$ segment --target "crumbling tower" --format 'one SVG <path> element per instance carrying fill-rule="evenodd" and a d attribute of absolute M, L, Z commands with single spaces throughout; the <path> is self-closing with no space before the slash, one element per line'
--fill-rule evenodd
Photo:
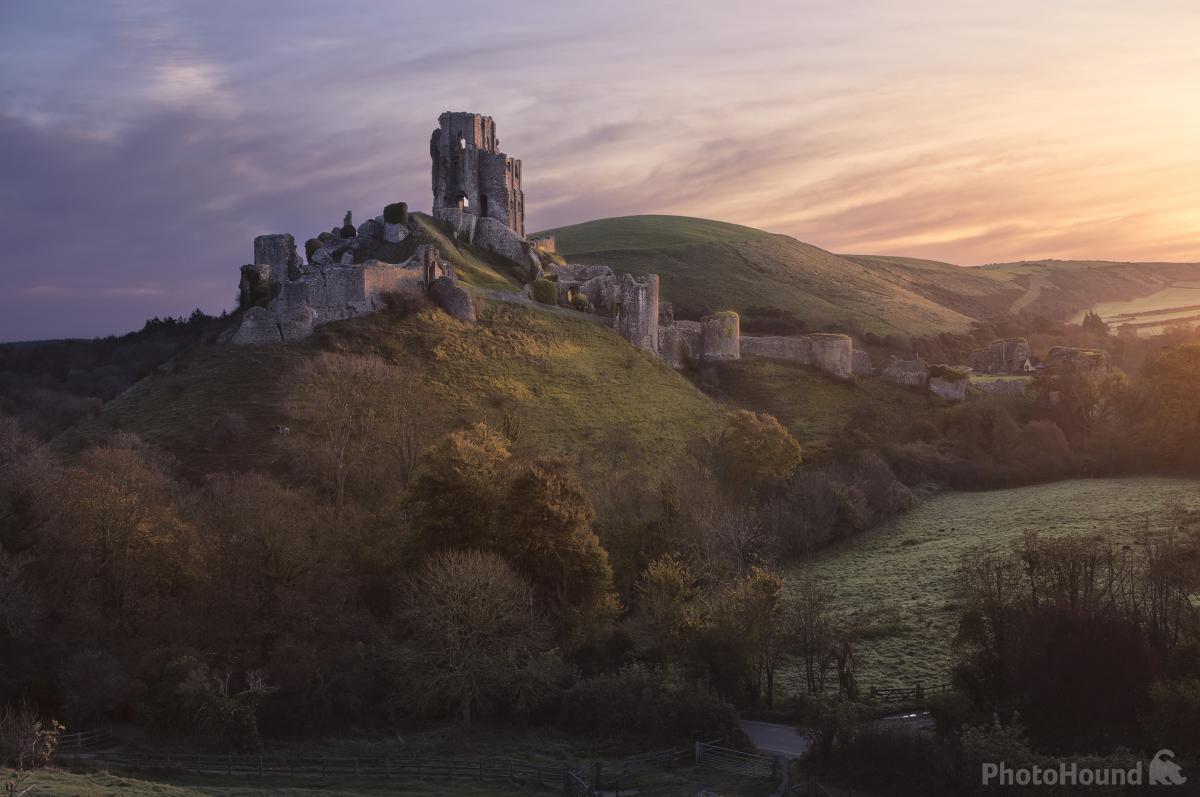
<path fill-rule="evenodd" d="M 509 157 L 500 150 L 494 121 L 490 117 L 464 112 L 444 112 L 439 117 L 439 127 L 433 131 L 430 142 L 432 166 L 433 216 L 441 218 L 446 211 L 498 220 L 520 237 L 524 237 L 524 197 L 521 185 L 521 161 Z"/>

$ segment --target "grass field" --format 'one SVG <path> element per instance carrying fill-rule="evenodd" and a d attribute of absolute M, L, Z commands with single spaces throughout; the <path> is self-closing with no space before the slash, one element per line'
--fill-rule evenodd
<path fill-rule="evenodd" d="M 51 770 L 37 773 L 30 782 L 36 786 L 30 797 L 305 797 L 323 795 L 378 797 L 481 797 L 485 795 L 554 795 L 563 793 L 561 785 L 554 787 L 520 786 L 494 782 L 484 783 L 465 781 L 405 781 L 397 780 L 296 778 L 272 776 L 230 778 L 222 776 L 180 776 L 158 781 L 147 775 L 130 775 L 106 772 L 83 773 Z M 727 797 L 760 797 L 773 789 L 774 781 L 739 777 L 709 769 L 688 767 L 651 774 L 639 781 L 639 787 L 654 794 L 688 797 L 701 792 Z M 0 778 L 7 773 L 0 769 Z"/>
<path fill-rule="evenodd" d="M 1091 309 L 1114 328 L 1127 324 L 1134 324 L 1141 334 L 1153 334 L 1159 332 L 1167 325 L 1187 320 L 1195 321 L 1200 314 L 1200 284 L 1192 282 L 1183 282 L 1171 285 L 1150 295 L 1127 300 L 1099 303 Z M 1082 320 L 1082 313 L 1072 320 L 1077 322 Z"/>
<path fill-rule="evenodd" d="M 454 724 L 415 728 L 389 737 L 264 740 L 265 755 L 284 755 L 377 758 L 385 757 L 497 762 L 514 761 L 551 767 L 588 768 L 598 762 L 608 774 L 620 771 L 624 757 L 652 750 L 645 742 L 622 738 L 605 738 L 536 728 L 483 723 L 466 730 Z M 88 772 L 89 761 L 77 768 L 36 774 L 38 787 L 31 796 L 78 797 L 242 797 L 329 795 L 445 795 L 449 797 L 474 797 L 487 794 L 534 795 L 562 794 L 561 782 L 541 788 L 494 782 L 479 783 L 466 778 L 428 780 L 302 776 L 244 774 L 240 776 L 111 772 L 100 769 Z M 632 785 L 655 794 L 690 796 L 703 789 L 731 797 L 762 797 L 774 784 L 765 780 L 738 777 L 708 769 L 685 766 L 672 770 L 642 772 Z M 146 739 L 134 749 L 179 752 L 179 747 L 157 739 Z"/>
<path fill-rule="evenodd" d="M 1003 550 L 1028 530 L 1046 534 L 1095 533 L 1123 543 L 1154 527 L 1169 507 L 1200 508 L 1200 481 L 1148 477 L 1120 479 L 1067 481 L 1031 487 L 975 493 L 949 493 L 925 502 L 909 513 L 792 570 L 790 575 L 820 578 L 837 593 L 841 626 L 853 629 L 860 685 L 865 688 L 934 684 L 946 681 L 952 660 L 951 646 L 961 608 L 952 583 L 952 573 L 963 555 L 977 545 Z"/>

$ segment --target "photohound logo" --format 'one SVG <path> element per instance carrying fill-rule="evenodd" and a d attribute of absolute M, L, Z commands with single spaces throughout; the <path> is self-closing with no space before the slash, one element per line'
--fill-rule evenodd
<path fill-rule="evenodd" d="M 1188 779 L 1182 775 L 1181 767 L 1173 761 L 1175 753 L 1168 749 L 1164 749 L 1157 752 L 1150 762 L 1148 769 L 1148 779 L 1149 785 L 1184 785 Z"/>
<path fill-rule="evenodd" d="M 1186 784 L 1188 780 L 1182 773 L 1181 767 L 1173 760 L 1175 756 L 1173 750 L 1163 749 L 1158 751 L 1150 761 L 1148 766 L 1140 762 L 1129 768 L 1083 768 L 1073 761 L 1060 761 L 1049 766 L 1033 765 L 1014 767 L 1004 762 L 987 762 L 982 764 L 981 779 L 984 786 L 1108 787 L 1113 786 L 1174 786 Z"/>

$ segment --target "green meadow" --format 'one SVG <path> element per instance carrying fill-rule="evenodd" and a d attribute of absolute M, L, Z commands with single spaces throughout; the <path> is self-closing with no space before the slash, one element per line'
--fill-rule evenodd
<path fill-rule="evenodd" d="M 836 593 L 839 625 L 851 629 L 861 688 L 940 684 L 947 680 L 952 663 L 952 645 L 961 608 L 952 577 L 961 558 L 979 545 L 1002 551 L 1030 531 L 1056 536 L 1074 533 L 1103 535 L 1118 544 L 1133 543 L 1141 534 L 1158 532 L 1167 513 L 1175 508 L 1200 509 L 1200 482 L 1185 479 L 1142 477 L 1115 479 L 1075 480 L 1006 490 L 949 493 L 930 499 L 906 514 L 790 570 L 789 576 L 822 579 Z"/>

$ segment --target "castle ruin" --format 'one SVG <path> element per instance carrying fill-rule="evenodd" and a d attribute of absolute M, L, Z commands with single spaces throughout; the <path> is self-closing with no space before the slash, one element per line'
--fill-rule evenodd
<path fill-rule="evenodd" d="M 521 174 L 521 161 L 510 157 L 500 150 L 493 118 L 473 113 L 447 111 L 439 116 L 439 127 L 432 132 L 430 143 L 432 166 L 433 212 L 434 218 L 459 213 L 496 220 L 520 237 L 525 237 L 524 199 Z"/>
<path fill-rule="evenodd" d="M 847 335 L 821 333 L 787 338 L 741 336 L 739 315 L 731 311 L 714 312 L 698 321 L 675 320 L 671 304 L 660 300 L 660 282 L 657 274 L 619 274 L 603 265 L 562 264 L 553 235 L 526 239 L 521 162 L 501 152 L 493 118 L 474 113 L 444 112 L 430 140 L 434 218 L 453 238 L 499 255 L 525 267 L 527 281 L 522 293 L 492 292 L 493 298 L 534 304 L 534 281 L 554 283 L 549 299 L 558 306 L 605 317 L 616 332 L 634 346 L 677 367 L 734 360 L 746 354 L 792 361 L 844 378 L 871 368 L 869 358 L 862 362 Z M 224 337 L 225 343 L 252 344 L 293 341 L 307 337 L 319 325 L 379 311 L 392 293 L 424 296 L 460 321 L 475 322 L 477 296 L 461 284 L 453 267 L 428 241 L 415 247 L 407 240 L 422 231 L 404 203 L 394 203 L 356 227 L 348 210 L 341 224 L 306 241 L 302 257 L 291 234 L 262 235 L 254 240 L 254 262 L 242 268 L 240 325 Z"/>

